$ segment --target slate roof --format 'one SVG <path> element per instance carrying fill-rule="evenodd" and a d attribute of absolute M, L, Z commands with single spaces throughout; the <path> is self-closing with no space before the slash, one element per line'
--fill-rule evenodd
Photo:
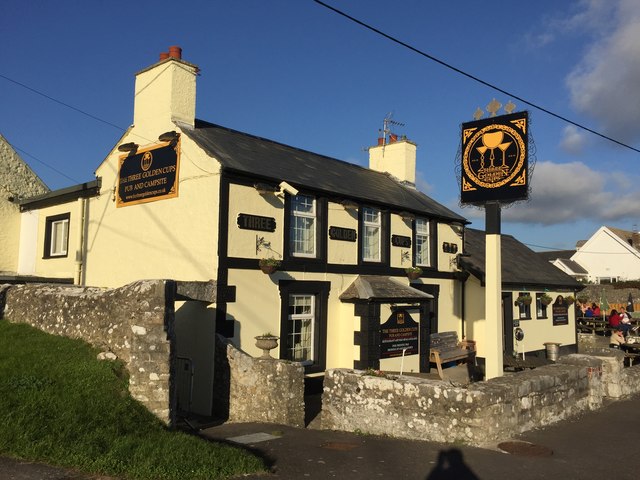
<path fill-rule="evenodd" d="M 342 302 L 370 301 L 417 302 L 434 298 L 432 295 L 413 288 L 400 280 L 395 278 L 386 276 L 364 275 L 360 275 L 356 279 L 339 297 Z"/>
<path fill-rule="evenodd" d="M 521 288 L 525 287 L 529 288 L 540 287 L 540 289 L 549 288 L 556 288 L 581 290 L 584 286 L 569 275 L 565 273 L 540 256 L 510 235 L 502 234 L 501 239 L 502 285 L 512 285 Z M 465 247 L 464 252 L 470 256 L 459 257 L 462 268 L 483 281 L 485 276 L 485 231 L 468 228 L 465 231 Z"/>
<path fill-rule="evenodd" d="M 621 229 L 613 227 L 607 226 L 606 228 L 616 235 L 631 248 L 636 248 L 634 247 L 633 236 L 634 232 Z"/>
<path fill-rule="evenodd" d="M 576 250 L 557 250 L 555 251 L 534 252 L 539 256 L 547 261 L 553 261 L 557 259 L 570 259 L 576 252 Z"/>
<path fill-rule="evenodd" d="M 297 188 L 306 189 L 340 199 L 350 199 L 425 215 L 440 220 L 457 222 L 468 224 L 467 220 L 419 191 L 403 184 L 386 174 L 346 162 L 199 120 L 196 120 L 194 129 L 183 128 L 184 133 L 209 154 L 221 162 L 223 170 L 239 173 L 273 181 L 277 185 L 282 181 L 286 181 Z"/>
<path fill-rule="evenodd" d="M 567 258 L 560 258 L 556 260 L 558 260 L 563 264 L 570 270 L 575 274 L 580 275 L 588 275 L 588 271 L 579 264 L 576 262 Z"/>

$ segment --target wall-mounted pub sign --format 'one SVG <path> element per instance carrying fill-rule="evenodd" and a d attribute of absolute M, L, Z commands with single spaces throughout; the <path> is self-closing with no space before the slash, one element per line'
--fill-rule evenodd
<path fill-rule="evenodd" d="M 528 195 L 528 163 L 527 144 L 528 116 L 526 111 L 509 114 L 462 124 L 461 198 L 461 203 L 466 204 L 483 204 L 489 201 L 509 202 L 526 199 Z"/>
<path fill-rule="evenodd" d="M 124 155 L 119 158 L 118 184 L 116 194 L 116 206 L 121 207 L 177 197 L 179 181 L 179 142 L 172 145 L 161 146 L 138 151 L 134 154 Z"/>
<path fill-rule="evenodd" d="M 392 235 L 391 240 L 392 245 L 397 247 L 410 248 L 411 246 L 411 238 L 407 236 L 396 235 Z"/>
<path fill-rule="evenodd" d="M 260 231 L 271 232 L 275 232 L 276 228 L 276 222 L 275 218 L 241 213 L 237 216 L 237 224 L 240 229 Z"/>
<path fill-rule="evenodd" d="M 357 241 L 357 233 L 355 229 L 343 228 L 342 227 L 330 226 L 329 229 L 329 239 L 336 240 L 353 242 Z"/>
<path fill-rule="evenodd" d="M 563 296 L 560 294 L 552 305 L 552 322 L 554 326 L 559 325 L 568 325 L 569 320 L 568 309 L 568 302 L 566 302 Z"/>
<path fill-rule="evenodd" d="M 405 309 L 397 309 L 392 314 L 380 328 L 381 336 L 380 359 L 402 356 L 404 349 L 404 355 L 415 355 L 419 354 L 418 345 L 419 334 L 418 330 L 419 324 L 413 320 L 410 314 Z"/>

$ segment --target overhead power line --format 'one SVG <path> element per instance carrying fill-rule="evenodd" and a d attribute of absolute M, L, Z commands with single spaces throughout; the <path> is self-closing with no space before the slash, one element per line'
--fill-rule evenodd
<path fill-rule="evenodd" d="M 54 102 L 71 109 L 88 117 L 105 124 L 110 126 L 120 131 L 125 131 L 127 130 L 117 125 L 106 120 L 102 119 L 87 112 L 57 99 L 35 89 L 15 80 L 8 77 L 4 75 L 0 74 L 0 78 L 2 78 L 6 80 L 22 87 L 30 91 L 46 98 Z"/>
<path fill-rule="evenodd" d="M 497 86 L 479 78 L 429 54 L 378 29 L 356 18 L 351 16 L 340 10 L 319 0 L 312 0 L 316 3 L 381 36 L 441 65 L 483 85 L 508 96 L 547 114 L 607 140 L 636 152 L 640 153 L 640 149 L 638 149 L 599 132 L 551 111 Z"/>

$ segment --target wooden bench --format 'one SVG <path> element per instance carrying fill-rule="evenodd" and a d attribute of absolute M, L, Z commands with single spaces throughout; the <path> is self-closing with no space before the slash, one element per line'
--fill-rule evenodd
<path fill-rule="evenodd" d="M 459 360 L 464 360 L 468 361 L 472 358 L 475 362 L 475 342 L 471 341 L 467 341 L 459 342 L 457 332 L 453 331 L 449 332 L 430 333 L 430 361 L 436 364 L 440 379 L 443 379 L 442 364 Z"/>

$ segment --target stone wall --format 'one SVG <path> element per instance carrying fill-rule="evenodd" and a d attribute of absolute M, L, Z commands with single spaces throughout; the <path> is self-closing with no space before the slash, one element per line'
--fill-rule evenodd
<path fill-rule="evenodd" d="M 4 297 L 4 316 L 8 321 L 26 323 L 51 334 L 83 339 L 105 352 L 110 352 L 125 363 L 130 374 L 129 389 L 132 395 L 164 422 L 173 422 L 175 394 L 171 379 L 171 361 L 173 337 L 174 299 L 175 286 L 174 282 L 156 280 L 136 282 L 117 289 L 108 289 L 40 284 L 5 286 L 0 290 L 0 306 Z"/>
<path fill-rule="evenodd" d="M 261 422 L 304 427 L 304 367 L 298 363 L 275 359 L 253 358 L 237 348 L 225 338 L 217 336 L 216 353 L 214 397 L 214 407 L 218 416 L 231 422 Z"/>
<path fill-rule="evenodd" d="M 623 369 L 621 359 L 615 357 L 599 358 L 583 355 L 568 355 L 555 364 L 464 386 L 458 386 L 446 381 L 422 379 L 413 377 L 381 377 L 366 375 L 360 371 L 341 369 L 328 371 L 325 377 L 322 416 L 322 428 L 389 435 L 405 438 L 444 442 L 461 442 L 478 446 L 509 438 L 519 433 L 556 422 L 586 411 L 602 407 L 603 398 L 615 395 L 627 395 L 640 391 L 640 366 Z M 614 385 L 624 385 L 618 392 Z"/>

